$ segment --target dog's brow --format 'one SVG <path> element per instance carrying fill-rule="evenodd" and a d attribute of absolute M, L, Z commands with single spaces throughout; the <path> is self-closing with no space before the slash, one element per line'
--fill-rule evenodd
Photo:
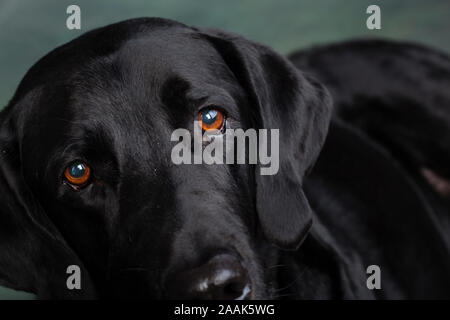
<path fill-rule="evenodd" d="M 92 126 L 82 125 L 78 126 L 76 131 L 66 134 L 66 143 L 60 147 L 59 151 L 63 154 L 69 151 L 88 148 L 89 149 L 95 149 L 100 147 L 109 148 L 112 143 L 112 139 L 109 133 L 105 130 L 104 126 L 100 125 L 97 123 Z"/>

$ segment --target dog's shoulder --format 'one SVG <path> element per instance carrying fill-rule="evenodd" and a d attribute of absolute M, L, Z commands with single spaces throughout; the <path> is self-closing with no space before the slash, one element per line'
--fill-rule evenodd
<path fill-rule="evenodd" d="M 448 191 L 450 183 L 450 115 L 450 56 L 436 49 L 413 43 L 378 39 L 376 40 L 356 40 L 321 46 L 295 52 L 289 57 L 298 68 L 316 78 L 328 88 L 333 98 L 335 115 L 361 130 L 387 149 L 415 178 L 417 183 L 422 184 L 424 188 L 433 191 L 438 197 L 438 202 L 450 208 L 445 202 L 449 200 Z"/>
<path fill-rule="evenodd" d="M 333 259 L 338 269 L 341 293 L 344 297 L 351 298 L 377 296 L 385 298 L 405 298 L 407 294 L 419 298 L 430 292 L 434 292 L 435 297 L 445 297 L 448 293 L 446 289 L 450 284 L 450 278 L 444 275 L 450 266 L 449 255 L 445 232 L 442 228 L 442 224 L 437 221 L 435 213 L 429 203 L 408 173 L 386 150 L 358 129 L 339 121 L 332 121 L 328 137 L 317 163 L 305 184 L 305 191 L 315 213 L 310 241 L 318 243 Z M 381 268 L 385 285 L 384 290 L 369 292 L 366 286 L 366 268 L 371 265 L 376 265 Z M 418 287 L 416 283 L 422 283 L 424 287 Z"/>

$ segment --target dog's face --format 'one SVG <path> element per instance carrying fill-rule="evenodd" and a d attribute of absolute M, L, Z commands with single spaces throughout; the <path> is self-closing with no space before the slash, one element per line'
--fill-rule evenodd
<path fill-rule="evenodd" d="M 271 294 L 267 285 L 271 263 L 266 250 L 270 243 L 289 248 L 296 247 L 304 237 L 310 225 L 310 210 L 301 188 L 303 177 L 314 161 L 325 137 L 330 113 L 328 96 L 321 86 L 307 80 L 285 60 L 269 49 L 255 44 L 237 36 L 190 28 L 174 22 L 158 19 L 138 19 L 104 28 L 87 34 L 47 55 L 29 71 L 10 104 L 1 116 L 4 184 L 12 185 L 18 181 L 27 188 L 20 202 L 26 202 L 23 217 L 36 214 L 35 205 L 39 206 L 39 227 L 54 236 L 49 239 L 37 235 L 33 241 L 37 249 L 30 249 L 31 268 L 41 262 L 42 247 L 58 247 L 61 242 L 70 254 L 70 258 L 53 258 L 80 265 L 89 275 L 96 292 L 101 296 L 167 298 L 264 298 Z M 275 176 L 260 176 L 258 165 L 219 164 L 174 164 L 171 158 L 172 147 L 171 134 L 176 128 L 184 128 L 193 133 L 196 121 L 212 110 L 220 114 L 223 128 L 280 128 L 280 170 Z M 8 261 L 0 263 L 0 273 L 10 285 L 40 292 L 44 290 L 19 277 L 8 276 Z M 4 216 L 14 214 L 18 220 L 17 203 L 8 210 L 0 212 Z M 47 287 L 48 295 L 64 294 L 64 288 Z M 60 263 L 57 277 L 66 278 L 64 263 Z M 55 282 L 52 286 L 65 286 L 65 282 Z M 53 252 L 45 263 L 52 263 Z M 220 131 L 215 138 L 225 138 Z"/>

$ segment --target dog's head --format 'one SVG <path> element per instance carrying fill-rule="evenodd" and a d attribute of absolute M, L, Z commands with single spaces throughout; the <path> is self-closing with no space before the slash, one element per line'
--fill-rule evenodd
<path fill-rule="evenodd" d="M 271 291 L 266 285 L 270 268 L 266 247 L 296 249 L 308 232 L 312 219 L 312 213 L 302 189 L 303 178 L 313 164 L 325 139 L 330 115 L 330 99 L 323 87 L 300 73 L 287 60 L 268 48 L 232 34 L 192 28 L 175 22 L 161 19 L 135 19 L 92 31 L 50 53 L 29 70 L 7 108 L 0 115 L 0 139 L 2 180 L 0 220 L 10 221 L 9 236 L 1 238 L 0 248 L 9 253 L 0 257 L 0 276 L 8 285 L 50 295 L 65 295 L 66 265 L 78 264 L 84 273 L 81 292 L 95 289 L 100 296 L 171 298 L 266 298 Z M 261 175 L 261 164 L 175 164 L 172 158 L 175 142 L 170 139 L 175 129 L 182 128 L 193 135 L 197 119 L 201 125 L 217 127 L 213 138 L 201 141 L 200 148 L 205 148 L 215 139 L 227 140 L 224 129 L 279 129 L 279 171 L 273 175 Z M 35 275 L 31 278 L 22 274 L 30 271 Z"/>

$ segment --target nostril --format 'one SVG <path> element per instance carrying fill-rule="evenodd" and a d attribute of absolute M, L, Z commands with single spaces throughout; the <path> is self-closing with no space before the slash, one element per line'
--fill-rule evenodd
<path fill-rule="evenodd" d="M 248 286 L 248 279 L 245 270 L 241 267 L 236 268 L 236 265 L 234 269 L 219 269 L 217 273 L 212 278 L 207 289 L 214 299 L 233 299 L 237 298 L 241 296 L 243 292 L 245 287 Z"/>
<path fill-rule="evenodd" d="M 239 294 L 243 291 L 243 287 L 241 282 L 233 281 L 225 285 L 224 290 L 225 293 L 228 294 L 235 294 L 239 293 Z"/>
<path fill-rule="evenodd" d="M 230 297 L 230 299 L 241 300 L 245 299 L 248 294 L 249 292 L 250 294 L 250 287 L 248 283 L 247 282 L 239 281 L 231 281 L 230 283 L 226 284 L 223 291 L 224 293 L 224 297 Z"/>
<path fill-rule="evenodd" d="M 246 270 L 235 256 L 226 254 L 216 256 L 200 267 L 196 268 L 180 273 L 173 277 L 170 282 L 169 291 L 171 298 L 180 299 L 225 299 L 229 300 L 236 299 L 245 299 L 250 292 L 250 281 Z"/>
<path fill-rule="evenodd" d="M 248 283 L 243 289 L 239 291 L 240 295 L 233 299 L 236 300 L 246 300 L 248 298 L 251 291 L 250 286 Z"/>

